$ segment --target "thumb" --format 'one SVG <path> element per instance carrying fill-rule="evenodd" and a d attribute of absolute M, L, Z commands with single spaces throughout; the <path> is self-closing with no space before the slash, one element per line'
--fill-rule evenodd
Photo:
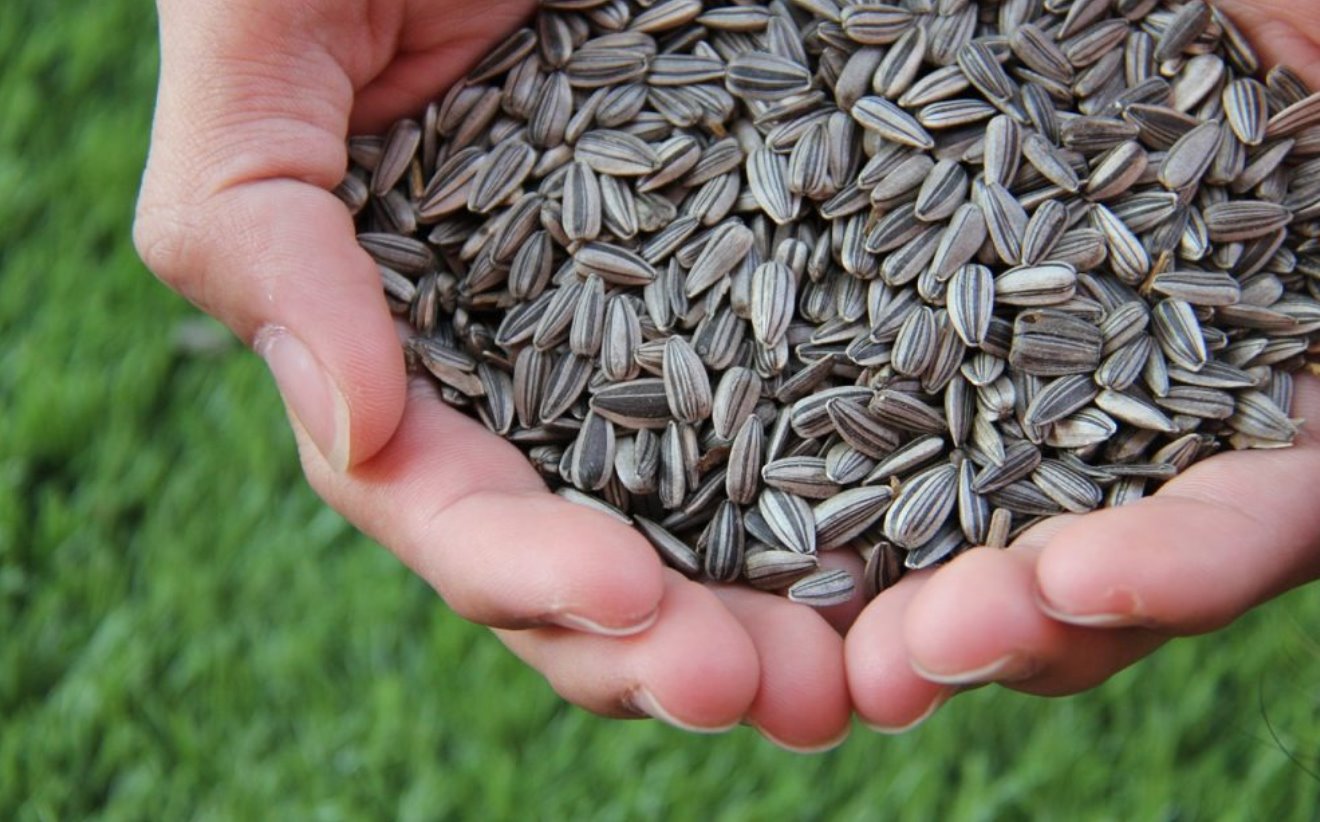
<path fill-rule="evenodd" d="M 218 317 L 266 359 L 288 408 L 332 466 L 342 471 L 372 456 L 390 439 L 402 413 L 405 396 L 403 357 L 373 261 L 356 244 L 351 216 L 330 190 L 342 177 L 347 164 L 344 141 L 354 85 L 330 53 L 316 42 L 318 19 L 311 4 L 220 3 L 166 0 L 160 4 L 162 65 L 151 149 L 139 201 L 133 237 L 143 259 L 158 276 L 204 310 Z"/>

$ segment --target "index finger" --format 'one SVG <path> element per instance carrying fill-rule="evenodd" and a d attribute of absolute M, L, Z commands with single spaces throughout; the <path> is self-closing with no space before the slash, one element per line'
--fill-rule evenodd
<path fill-rule="evenodd" d="M 335 472 L 299 431 L 300 452 L 308 479 L 322 497 L 366 533 L 388 547 L 464 617 L 491 626 L 509 628 L 555 625 L 609 635 L 631 634 L 649 627 L 657 612 L 663 587 L 661 564 L 653 549 L 636 531 L 602 513 L 579 506 L 550 493 L 524 456 L 511 444 L 490 433 L 476 421 L 443 404 L 433 386 L 420 379 L 412 382 L 403 418 L 395 435 L 375 457 L 348 473 Z"/>

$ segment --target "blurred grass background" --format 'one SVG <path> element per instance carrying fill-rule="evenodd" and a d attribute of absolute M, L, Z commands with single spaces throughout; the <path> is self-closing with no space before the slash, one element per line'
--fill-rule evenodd
<path fill-rule="evenodd" d="M 83 3 L 10 0 L 0 32 L 0 717 L 0 819 L 254 819 L 631 818 L 657 816 L 728 819 L 803 818 L 1312 819 L 1320 784 L 1285 755 L 1269 729 L 1313 771 L 1320 767 L 1320 586 L 1285 597 L 1214 636 L 1179 642 L 1090 694 L 1044 701 L 989 688 L 961 697 L 919 730 L 894 740 L 858 728 L 844 747 L 805 759 L 776 750 L 745 728 L 717 738 L 690 736 L 652 723 L 603 721 L 565 704 L 486 633 L 457 619 L 397 563 L 320 504 L 302 481 L 278 399 L 261 363 L 235 345 L 180 346 L 179 333 L 225 340 L 143 270 L 130 245 L 131 211 L 146 146 L 156 69 L 154 16 L 142 0 Z"/>

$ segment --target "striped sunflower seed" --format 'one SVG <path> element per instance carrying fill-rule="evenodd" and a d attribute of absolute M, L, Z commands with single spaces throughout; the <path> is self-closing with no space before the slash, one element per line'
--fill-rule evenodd
<path fill-rule="evenodd" d="M 944 463 L 921 471 L 901 486 L 885 516 L 883 533 L 895 544 L 910 550 L 928 541 L 942 526 L 955 505 L 957 496 L 957 471 L 952 464 Z"/>
<path fill-rule="evenodd" d="M 746 554 L 744 574 L 749 584 L 756 588 L 773 591 L 785 588 L 814 571 L 819 566 L 816 556 L 785 550 L 770 549 Z"/>
<path fill-rule="evenodd" d="M 767 488 L 758 497 L 757 509 L 771 532 L 782 545 L 800 554 L 816 554 L 816 548 L 814 519 L 811 507 L 802 498 L 776 488 Z"/>
<path fill-rule="evenodd" d="M 829 569 L 813 573 L 793 583 L 787 590 L 786 595 L 789 600 L 820 608 L 843 604 L 852 599 L 856 591 L 855 580 L 848 571 L 841 569 Z"/>

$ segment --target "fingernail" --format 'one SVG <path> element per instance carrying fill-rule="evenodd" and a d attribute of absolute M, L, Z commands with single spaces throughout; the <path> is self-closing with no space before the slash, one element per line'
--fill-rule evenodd
<path fill-rule="evenodd" d="M 257 333 L 253 348 L 266 362 L 273 375 L 288 411 L 306 432 L 323 456 L 336 471 L 347 470 L 349 455 L 349 414 L 347 402 L 330 377 L 309 349 L 287 329 L 279 326 L 268 326 Z"/>
<path fill-rule="evenodd" d="M 573 613 L 563 612 L 550 615 L 546 619 L 550 622 L 564 628 L 607 637 L 625 637 L 634 635 L 644 632 L 654 625 L 659 615 L 658 608 L 635 624 L 620 626 L 608 626 Z"/>
<path fill-rule="evenodd" d="M 776 746 L 792 753 L 806 755 L 822 753 L 832 750 L 840 746 L 850 735 L 851 727 L 845 727 L 842 732 L 834 738 L 822 743 L 811 745 L 800 745 L 787 742 L 777 737 L 762 727 L 748 720 L 745 724 L 753 728 L 767 740 Z"/>
<path fill-rule="evenodd" d="M 1143 621 L 1143 610 L 1141 600 L 1133 590 L 1126 588 L 1111 588 L 1101 599 L 1103 605 L 1098 609 L 1078 609 L 1061 604 L 1049 599 L 1039 591 L 1037 595 L 1038 606 L 1048 616 L 1058 621 L 1084 627 L 1120 627 L 1138 625 Z"/>
<path fill-rule="evenodd" d="M 907 724 L 900 726 L 886 726 L 862 721 L 868 728 L 876 732 L 889 735 L 898 735 L 911 730 L 922 724 L 928 719 L 954 695 L 958 693 L 956 689 L 948 689 L 941 692 L 920 715 Z"/>
<path fill-rule="evenodd" d="M 987 664 L 973 669 L 951 672 L 933 672 L 912 661 L 911 665 L 915 672 L 924 679 L 940 684 L 963 685 L 994 681 L 1012 681 L 1024 679 L 1034 673 L 1037 666 L 1033 661 L 1017 653 L 1009 653 Z"/>
<path fill-rule="evenodd" d="M 737 721 L 721 726 L 709 727 L 696 725 L 679 719 L 662 706 L 650 691 L 644 687 L 638 687 L 627 697 L 627 702 L 630 707 L 639 712 L 677 728 L 691 732 L 707 734 L 722 733 L 738 725 Z"/>

